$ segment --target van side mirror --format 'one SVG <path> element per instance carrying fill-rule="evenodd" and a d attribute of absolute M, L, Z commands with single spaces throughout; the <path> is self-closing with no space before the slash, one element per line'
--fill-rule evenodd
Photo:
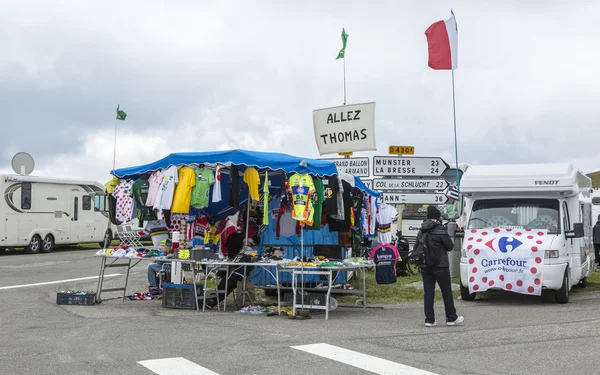
<path fill-rule="evenodd" d="M 584 228 L 583 223 L 574 223 L 573 226 L 573 230 L 565 232 L 565 237 L 568 238 L 580 238 L 584 237 Z"/>

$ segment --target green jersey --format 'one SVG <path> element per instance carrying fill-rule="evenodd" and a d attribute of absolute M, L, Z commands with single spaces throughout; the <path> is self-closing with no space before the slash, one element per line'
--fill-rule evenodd
<path fill-rule="evenodd" d="M 149 183 L 147 179 L 138 178 L 133 184 L 132 189 L 132 193 L 136 203 L 137 211 L 137 217 L 139 221 L 155 220 L 156 218 L 152 207 L 148 207 L 145 203 L 146 203 L 149 189 Z"/>
<path fill-rule="evenodd" d="M 215 179 L 213 171 L 209 169 L 201 169 L 195 170 L 196 180 L 196 185 L 192 188 L 191 206 L 197 209 L 208 207 L 209 203 L 209 198 L 210 186 L 215 183 Z"/>

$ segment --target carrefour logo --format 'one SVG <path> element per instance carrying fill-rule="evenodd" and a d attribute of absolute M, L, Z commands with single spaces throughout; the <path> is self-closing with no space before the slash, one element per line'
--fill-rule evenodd
<path fill-rule="evenodd" d="M 501 237 L 493 239 L 484 244 L 489 247 L 493 251 L 500 251 L 501 253 L 505 253 L 512 252 L 524 243 L 513 237 L 508 237 L 504 236 L 506 237 Z"/>

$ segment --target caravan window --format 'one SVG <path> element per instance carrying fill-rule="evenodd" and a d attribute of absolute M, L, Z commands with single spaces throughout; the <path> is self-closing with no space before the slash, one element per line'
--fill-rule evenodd
<path fill-rule="evenodd" d="M 551 233 L 558 233 L 560 229 L 558 225 L 559 221 L 559 204 L 558 200 L 548 199 L 516 199 L 496 199 L 478 200 L 474 202 L 473 207 L 468 224 L 468 229 L 497 228 L 519 228 L 546 229 Z"/>
<path fill-rule="evenodd" d="M 82 210 L 91 210 L 91 196 L 87 195 L 84 195 L 82 198 Z"/>
<path fill-rule="evenodd" d="M 98 212 L 105 212 L 108 210 L 107 207 L 107 199 L 106 195 L 95 195 L 94 198 L 94 211 Z"/>
<path fill-rule="evenodd" d="M 570 231 L 571 225 L 569 212 L 568 207 L 566 201 L 563 201 L 563 226 L 565 231 Z"/>
<path fill-rule="evenodd" d="M 23 182 L 21 185 L 21 209 L 31 209 L 32 189 L 31 182 Z"/>

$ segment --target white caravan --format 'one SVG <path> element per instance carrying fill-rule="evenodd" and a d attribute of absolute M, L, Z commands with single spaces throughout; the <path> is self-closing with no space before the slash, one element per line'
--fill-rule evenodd
<path fill-rule="evenodd" d="M 481 229 L 509 227 L 516 228 L 523 227 L 532 221 L 539 224 L 535 229 L 547 229 L 545 244 L 550 244 L 539 249 L 545 252 L 544 263 L 542 271 L 542 289 L 554 291 L 555 301 L 561 303 L 568 303 L 570 287 L 578 285 L 585 287 L 593 266 L 592 231 L 593 224 L 591 195 L 592 191 L 591 179 L 570 164 L 527 164 L 525 165 L 500 165 L 472 166 L 463 174 L 460 188 L 464 198 L 463 218 L 466 224 L 466 232 L 470 229 Z M 466 252 L 463 248 L 460 265 L 461 293 L 462 300 L 475 300 L 475 293 L 469 294 L 468 284 Z"/>
<path fill-rule="evenodd" d="M 0 233 L 0 249 L 16 247 L 24 247 L 28 253 L 51 252 L 55 244 L 59 245 L 86 243 L 103 243 L 108 237 L 112 240 L 114 227 L 109 225 L 104 185 L 97 182 L 46 178 L 23 175 L 0 175 L 0 190 L 5 196 L 0 202 Z"/>

